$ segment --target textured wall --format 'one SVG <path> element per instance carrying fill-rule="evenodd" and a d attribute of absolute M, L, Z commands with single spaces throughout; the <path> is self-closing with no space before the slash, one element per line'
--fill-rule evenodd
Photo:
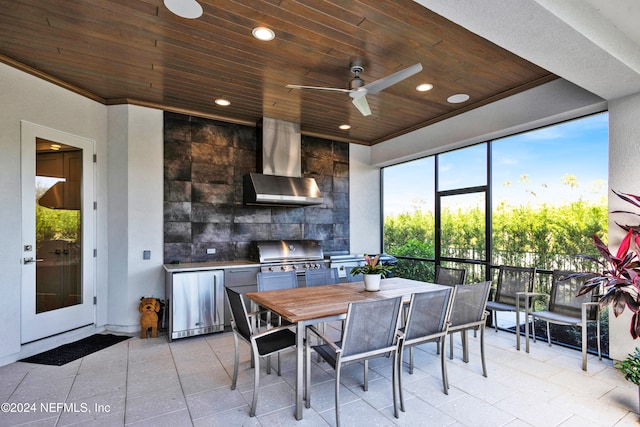
<path fill-rule="evenodd" d="M 349 144 L 302 136 L 302 176 L 316 178 L 324 199 L 324 204 L 307 207 L 286 207 L 244 206 L 242 200 L 242 178 L 245 174 L 256 171 L 256 128 L 165 112 L 164 129 L 164 262 L 190 262 L 255 258 L 251 251 L 253 241 L 279 239 L 320 239 L 324 251 L 349 250 Z M 211 256 L 206 253 L 206 248 L 215 248 L 217 253 Z"/>

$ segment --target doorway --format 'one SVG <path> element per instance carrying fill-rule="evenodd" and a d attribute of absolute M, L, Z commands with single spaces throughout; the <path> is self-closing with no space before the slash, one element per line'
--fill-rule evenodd
<path fill-rule="evenodd" d="M 26 343 L 94 323 L 95 313 L 93 297 L 95 293 L 94 254 L 95 217 L 93 204 L 94 196 L 94 142 L 90 140 L 23 121 L 21 125 L 22 206 L 23 232 L 22 316 L 21 341 Z"/>

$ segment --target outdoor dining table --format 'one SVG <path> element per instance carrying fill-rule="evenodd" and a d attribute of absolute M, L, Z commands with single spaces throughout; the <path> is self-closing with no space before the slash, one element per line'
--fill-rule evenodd
<path fill-rule="evenodd" d="M 356 282 L 281 290 L 258 292 L 251 292 L 244 294 L 251 300 L 296 325 L 296 393 L 295 416 L 297 420 L 301 420 L 303 416 L 304 372 L 304 338 L 306 326 L 345 318 L 349 303 L 364 301 L 376 300 L 401 296 L 405 304 L 409 303 L 412 294 L 440 289 L 446 286 L 401 278 L 389 278 L 381 280 L 380 291 L 374 292 L 364 291 L 364 282 Z"/>

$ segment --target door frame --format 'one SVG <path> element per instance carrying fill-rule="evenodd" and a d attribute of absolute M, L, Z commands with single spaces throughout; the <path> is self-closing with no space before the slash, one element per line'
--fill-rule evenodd
<path fill-rule="evenodd" d="M 23 344 L 96 323 L 96 307 L 94 303 L 96 292 L 96 260 L 95 255 L 97 227 L 95 205 L 95 141 L 75 135 L 22 120 L 21 125 L 21 191 L 22 239 L 21 244 L 22 256 L 21 292 L 22 296 L 21 309 L 21 343 Z M 24 258 L 35 257 L 35 215 L 36 137 L 58 142 L 82 149 L 83 157 L 81 193 L 82 201 L 81 233 L 82 245 L 82 303 L 71 306 L 36 314 L 36 284 L 35 263 L 24 264 Z M 31 245 L 32 251 L 27 250 L 27 245 Z"/>

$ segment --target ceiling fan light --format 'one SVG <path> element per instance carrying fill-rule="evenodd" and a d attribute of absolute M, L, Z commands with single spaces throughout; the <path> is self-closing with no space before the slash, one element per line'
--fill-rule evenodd
<path fill-rule="evenodd" d="M 466 102 L 470 98 L 468 94 L 456 94 L 447 98 L 447 102 L 456 104 L 457 103 L 461 103 Z"/>
<path fill-rule="evenodd" d="M 423 83 L 425 84 L 421 84 L 416 87 L 416 90 L 420 92 L 425 92 L 430 90 L 433 89 L 433 85 L 428 83 Z"/>
<path fill-rule="evenodd" d="M 339 129 L 344 130 L 348 130 L 352 127 L 351 126 L 347 124 L 343 124 L 339 126 Z"/>
<path fill-rule="evenodd" d="M 270 41 L 274 39 L 275 35 L 274 31 L 266 27 L 257 27 L 252 30 L 252 35 L 257 39 L 264 41 Z"/>
<path fill-rule="evenodd" d="M 165 7 L 173 13 L 183 18 L 190 19 L 195 19 L 200 17 L 203 13 L 203 9 L 201 5 L 195 0 L 164 0 Z"/>
<path fill-rule="evenodd" d="M 217 98 L 219 99 L 215 99 L 214 103 L 220 106 L 228 106 L 232 103 L 229 100 L 221 98 Z"/>

